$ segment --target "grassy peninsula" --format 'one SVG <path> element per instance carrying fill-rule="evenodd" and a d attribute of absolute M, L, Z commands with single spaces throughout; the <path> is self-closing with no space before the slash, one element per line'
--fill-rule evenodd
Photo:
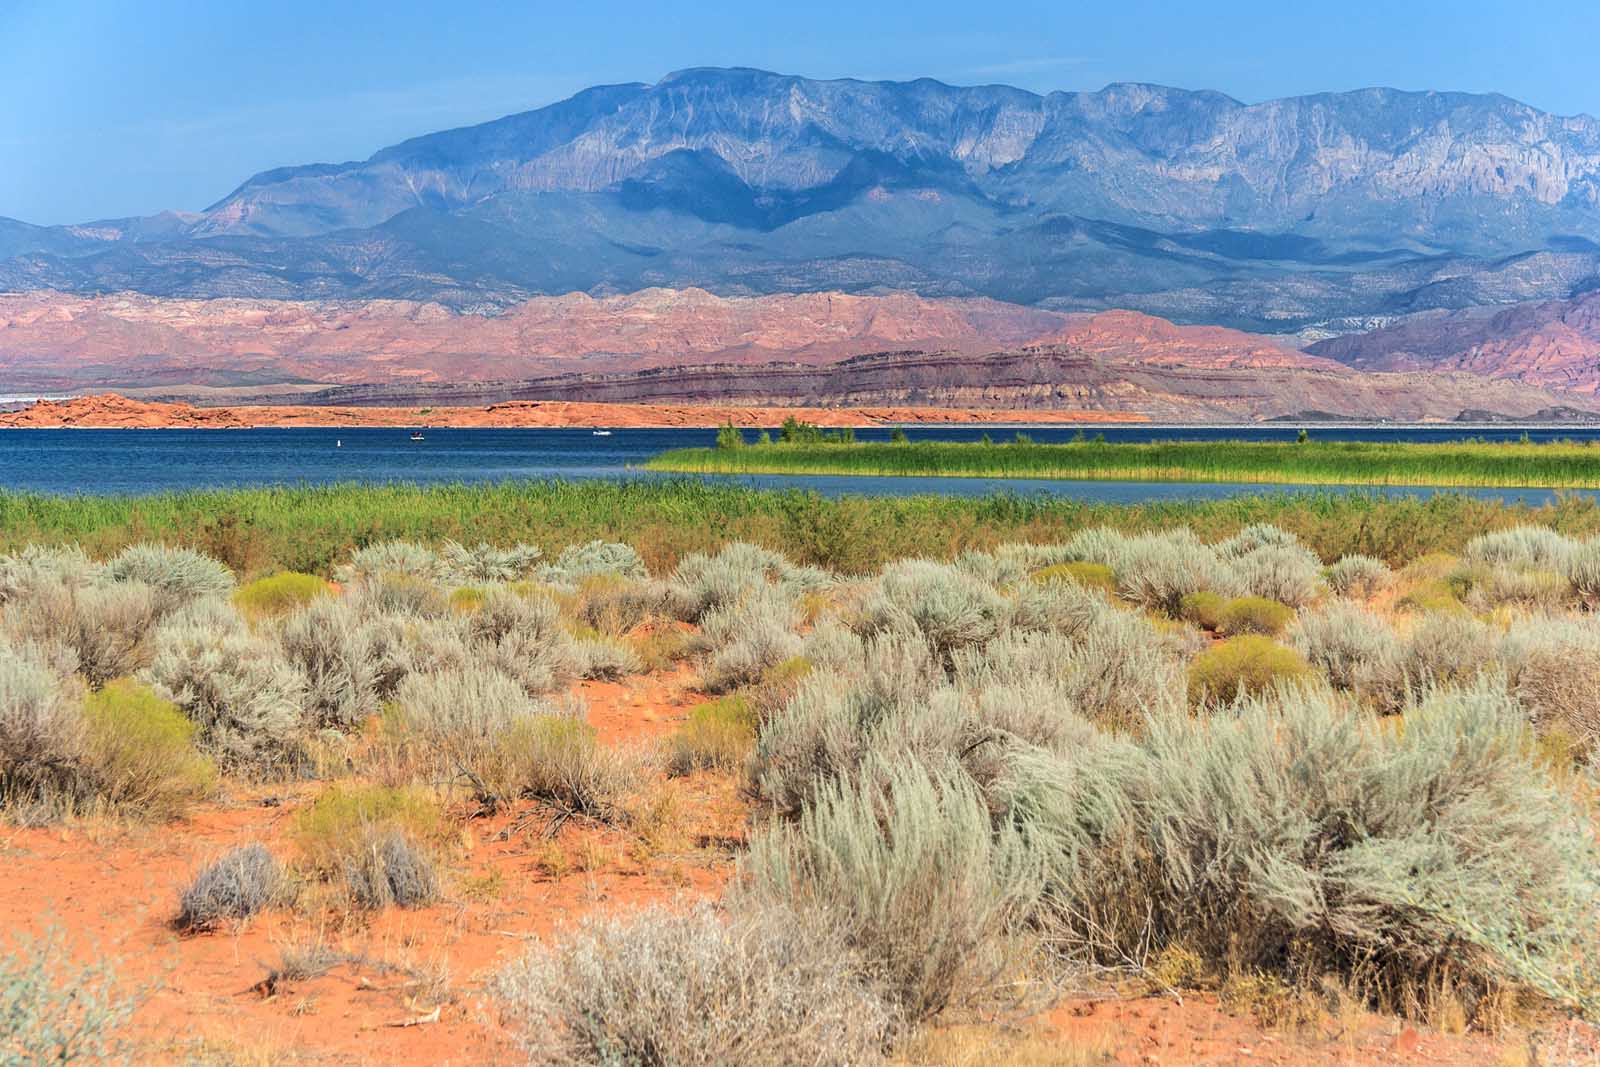
<path fill-rule="evenodd" d="M 1056 444 L 1040 444 L 1019 433 L 1015 439 L 990 442 L 858 442 L 850 435 L 802 430 L 750 444 L 737 432 L 723 431 L 717 447 L 672 450 L 650 460 L 651 470 L 688 473 L 986 477 L 1047 479 L 1488 487 L 1600 488 L 1600 449 L 1586 443 L 1496 443 L 1473 441 L 1441 443 L 1174 441 L 1145 444 L 1108 442 L 1089 438 Z"/>

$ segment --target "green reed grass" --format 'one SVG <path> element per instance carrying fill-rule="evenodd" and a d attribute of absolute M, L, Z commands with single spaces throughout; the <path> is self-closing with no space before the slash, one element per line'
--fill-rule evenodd
<path fill-rule="evenodd" d="M 650 469 L 689 473 L 762 473 L 879 476 L 942 476 L 1058 479 L 1486 487 L 1600 488 L 1600 448 L 1590 443 L 1442 443 L 1175 441 L 1145 444 L 1086 441 L 1056 444 L 923 442 L 911 443 L 775 443 L 733 448 L 675 449 L 649 461 Z"/>
<path fill-rule="evenodd" d="M 1600 532 L 1600 504 L 1574 496 L 1543 507 L 1510 506 L 1453 492 L 1424 498 L 1318 491 L 1271 493 L 1210 501 L 1165 501 L 1119 506 L 1008 492 L 980 497 L 827 497 L 800 490 L 758 490 L 731 484 L 683 480 L 516 481 L 468 485 L 344 485 L 185 492 L 140 496 L 61 496 L 0 492 L 0 552 L 13 552 L 30 543 L 76 542 L 101 558 L 142 540 L 187 545 L 221 558 L 247 579 L 281 569 L 326 575 L 355 548 L 389 539 L 538 544 L 551 556 L 568 544 L 599 538 L 632 543 L 656 572 L 668 569 L 687 552 L 713 550 L 731 540 L 748 540 L 783 552 L 791 558 L 858 574 L 876 570 L 889 560 L 911 556 L 943 558 L 1009 541 L 1058 541 L 1085 527 L 1104 525 L 1131 532 L 1187 525 L 1207 540 L 1220 539 L 1253 522 L 1272 522 L 1295 533 L 1327 561 L 1357 551 L 1398 565 L 1429 551 L 1457 551 L 1475 534 L 1534 521 L 1578 537 Z"/>

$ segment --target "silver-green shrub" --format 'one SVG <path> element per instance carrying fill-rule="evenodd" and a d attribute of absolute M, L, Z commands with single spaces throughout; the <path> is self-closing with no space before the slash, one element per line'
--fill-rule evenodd
<path fill-rule="evenodd" d="M 933 771 L 905 757 L 866 763 L 858 775 L 824 785 L 795 822 L 771 824 L 756 833 L 740 866 L 739 900 L 824 915 L 854 948 L 908 1020 L 924 1020 L 981 992 L 1008 965 L 1008 937 L 1036 901 L 1043 881 L 1036 855 L 1021 847 L 1020 837 L 1009 829 L 994 830 L 985 798 L 962 772 L 948 769 Z"/>
<path fill-rule="evenodd" d="M 405 624 L 391 615 L 363 615 L 349 601 L 325 596 L 315 600 L 283 621 L 277 637 L 286 659 L 304 676 L 307 690 L 306 707 L 315 725 L 345 729 L 358 725 L 377 713 L 409 669 Z"/>
<path fill-rule="evenodd" d="M 446 540 L 439 552 L 441 579 L 454 585 L 471 585 L 488 582 L 509 582 L 518 580 L 528 575 L 543 555 L 537 546 L 519 543 L 508 548 L 501 548 L 481 542 L 473 549 L 451 540 Z"/>
<path fill-rule="evenodd" d="M 1385 562 L 1377 558 L 1361 554 L 1351 554 L 1342 557 L 1328 568 L 1325 578 L 1331 591 L 1339 596 L 1370 598 L 1392 581 L 1393 573 Z"/>
<path fill-rule="evenodd" d="M 433 582 L 442 578 L 443 563 L 437 554 L 425 546 L 403 541 L 389 541 L 374 544 L 356 550 L 348 563 L 335 569 L 335 575 L 340 581 L 347 583 L 362 579 L 374 579 L 389 575 L 407 576 Z"/>
<path fill-rule="evenodd" d="M 280 763 L 297 751 L 306 729 L 304 676 L 283 659 L 275 643 L 248 633 L 223 631 L 181 622 L 161 626 L 155 637 L 156 654 L 143 675 L 161 697 L 176 704 L 198 726 L 197 745 L 220 760 L 235 766 L 260 767 Z"/>
<path fill-rule="evenodd" d="M 212 929 L 224 922 L 245 920 L 267 908 L 279 894 L 283 883 L 283 871 L 275 858 L 265 846 L 257 842 L 235 848 L 202 868 L 181 894 L 176 924 L 180 929 L 193 932 Z"/>
<path fill-rule="evenodd" d="M 638 553 L 627 544 L 594 540 L 583 544 L 566 546 L 553 563 L 541 568 L 540 576 L 543 580 L 559 584 L 574 585 L 585 578 L 597 575 L 609 575 L 641 581 L 649 576 Z"/>
<path fill-rule="evenodd" d="M 1003 631 L 1012 605 L 991 587 L 952 566 L 925 560 L 907 560 L 885 566 L 875 591 L 864 607 L 857 627 L 865 634 L 895 633 L 919 637 L 927 646 L 936 661 L 949 666 L 956 651 L 985 643 Z"/>
<path fill-rule="evenodd" d="M 1401 687 L 1401 643 L 1394 631 L 1384 620 L 1355 602 L 1335 598 L 1317 610 L 1301 612 L 1286 635 L 1288 643 L 1325 676 L 1334 688 L 1388 703 L 1399 698 Z"/>
<path fill-rule="evenodd" d="M 759 1064 L 765 1067 L 850 1067 L 880 1063 L 899 1021 L 872 981 L 863 976 L 832 923 L 807 921 L 782 908 L 744 911 L 726 917 L 703 905 L 686 911 L 655 907 L 627 915 L 588 919 L 556 944 L 535 947 L 503 971 L 491 985 L 531 1065 L 704 1064 Z"/>
<path fill-rule="evenodd" d="M 45 808 L 75 795 L 81 784 L 85 734 L 81 687 L 76 689 L 47 664 L 44 656 L 32 646 L 0 644 L 0 803 L 10 808 L 19 805 Z"/>
<path fill-rule="evenodd" d="M 149 543 L 129 546 L 108 562 L 103 573 L 112 582 L 142 583 L 154 592 L 158 614 L 165 615 L 202 598 L 227 596 L 236 585 L 233 573 L 222 563 L 192 549 Z"/>

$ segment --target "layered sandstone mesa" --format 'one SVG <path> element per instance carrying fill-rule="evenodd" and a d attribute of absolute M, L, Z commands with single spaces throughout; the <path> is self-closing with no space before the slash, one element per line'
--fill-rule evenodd
<path fill-rule="evenodd" d="M 619 371 L 707 363 L 753 364 L 780 360 L 819 364 L 866 353 L 908 349 L 976 353 L 1041 344 L 1064 344 L 1098 356 L 1209 366 L 1316 366 L 1324 363 L 1264 338 L 1216 327 L 1182 327 L 1139 313 L 1064 314 L 985 299 L 928 299 L 901 292 L 867 297 L 836 292 L 724 298 L 699 290 L 652 290 L 598 299 L 582 294 L 533 298 L 497 315 L 462 314 L 433 303 L 162 299 L 130 294 L 94 297 L 45 292 L 0 296 L 0 372 L 10 388 L 50 389 L 464 381 L 525 378 L 572 371 Z"/>
<path fill-rule="evenodd" d="M 711 428 L 731 424 L 743 427 L 774 427 L 791 416 L 826 427 L 911 425 L 920 423 L 1053 424 L 1080 422 L 1142 422 L 1141 415 L 1058 410 L 1012 410 L 994 407 L 948 408 L 883 405 L 845 408 L 745 405 L 666 404 L 620 404 L 559 401 L 515 401 L 478 407 L 418 408 L 270 406 L 199 407 L 185 403 L 149 402 L 108 394 L 55 401 L 44 400 L 14 412 L 0 413 L 0 428 L 242 429 L 256 427 L 414 427 L 424 422 L 431 426 L 467 428 L 574 427 L 642 428 Z"/>

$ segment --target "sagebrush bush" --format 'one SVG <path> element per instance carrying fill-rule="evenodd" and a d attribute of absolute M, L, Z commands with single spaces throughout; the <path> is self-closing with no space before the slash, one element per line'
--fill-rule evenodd
<path fill-rule="evenodd" d="M 1230 597 L 1239 590 L 1238 580 L 1212 547 L 1203 544 L 1187 527 L 1174 530 L 1123 539 L 1120 549 L 1107 561 L 1115 570 L 1118 594 L 1143 607 L 1177 617 L 1184 595 L 1206 590 Z"/>
<path fill-rule="evenodd" d="M 575 672 L 581 678 L 595 680 L 613 680 L 639 673 L 644 669 L 642 660 L 635 649 L 628 643 L 615 637 L 598 636 L 575 639 L 572 648 L 572 656 Z"/>
<path fill-rule="evenodd" d="M 436 553 L 424 546 L 404 541 L 388 541 L 359 548 L 352 554 L 349 563 L 336 568 L 335 573 L 339 580 L 347 583 L 362 579 L 374 579 L 386 576 L 406 576 L 434 582 L 442 576 L 443 564 Z"/>
<path fill-rule="evenodd" d="M 156 594 L 147 585 L 131 582 L 77 586 L 63 584 L 38 588 L 7 606 L 3 627 L 12 634 L 14 640 L 41 648 L 62 647 L 71 650 L 77 669 L 92 686 L 99 686 L 114 678 L 133 673 L 149 662 L 152 646 L 150 638 L 158 615 Z"/>
<path fill-rule="evenodd" d="M 1264 692 L 1275 687 L 1305 679 L 1312 672 L 1306 660 L 1296 651 L 1263 636 L 1252 634 L 1231 638 L 1203 651 L 1190 663 L 1188 671 L 1188 694 L 1191 705 L 1226 704 L 1245 696 Z"/>
<path fill-rule="evenodd" d="M 33 595 L 40 591 L 59 587 L 78 588 L 98 583 L 103 576 L 104 567 L 92 560 L 78 545 L 39 546 L 31 544 L 15 555 L 0 556 L 0 604 Z"/>
<path fill-rule="evenodd" d="M 1229 564 L 1236 588 L 1251 595 L 1281 602 L 1297 608 L 1305 605 L 1320 594 L 1322 582 L 1322 563 L 1315 554 L 1297 544 L 1265 544 L 1249 551 L 1232 557 Z"/>
<path fill-rule="evenodd" d="M 197 744 L 227 766 L 264 768 L 280 764 L 297 753 L 306 729 L 304 679 L 294 667 L 283 660 L 275 644 L 247 633 L 225 632 L 181 621 L 162 626 L 155 641 L 158 650 L 144 676 L 160 697 L 175 703 L 198 728 Z"/>
<path fill-rule="evenodd" d="M 405 622 L 389 615 L 363 615 L 356 606 L 342 599 L 319 598 L 284 620 L 277 637 L 285 659 L 305 678 L 307 712 L 315 725 L 345 729 L 355 727 L 376 714 L 409 671 L 412 660 L 407 645 Z"/>
<path fill-rule="evenodd" d="M 177 707 L 139 684 L 127 679 L 114 682 L 87 697 L 83 711 L 85 726 L 83 765 L 96 798 L 116 811 L 151 819 L 174 818 L 209 793 L 216 781 L 215 766 L 195 749 L 196 726 Z"/>
<path fill-rule="evenodd" d="M 668 771 L 675 774 L 687 774 L 703 768 L 731 772 L 741 768 L 754 745 L 757 723 L 755 707 L 749 697 L 731 695 L 692 707 L 685 723 L 672 737 L 667 760 Z"/>
<path fill-rule="evenodd" d="M 274 615 L 289 612 L 329 595 L 331 590 L 327 582 L 317 576 L 293 572 L 280 572 L 243 585 L 232 594 L 234 602 L 241 610 L 259 615 Z"/>
<path fill-rule="evenodd" d="M 1137 746 L 1103 740 L 1060 755 L 1022 761 L 1000 794 L 1024 842 L 1047 858 L 1046 911 L 1058 926 L 1057 943 L 1103 961 L 1134 958 L 1148 946 L 1185 945 L 1214 974 L 1260 972 L 1294 981 L 1304 975 L 1336 974 L 1380 1006 L 1417 1013 L 1441 985 L 1467 993 L 1468 1006 L 1502 983 L 1520 984 L 1572 1005 L 1582 1002 L 1597 900 L 1593 836 L 1574 803 L 1539 767 L 1518 709 L 1498 686 L 1429 690 L 1396 731 L 1354 711 L 1328 690 L 1311 687 L 1254 697 L 1204 719 L 1160 717 Z"/>
<path fill-rule="evenodd" d="M 1061 691 L 1075 711 L 1098 724 L 1112 728 L 1134 728 L 1149 714 L 1174 710 L 1181 701 L 1184 665 L 1173 647 L 1143 618 L 1128 612 L 1108 613 L 1086 631 L 1072 652 L 1061 660 Z"/>
<path fill-rule="evenodd" d="M 981 999 L 1007 964 L 1009 935 L 1036 900 L 1043 884 L 1039 863 L 1009 830 L 994 831 L 985 800 L 961 771 L 927 771 L 913 760 L 868 762 L 859 775 L 823 785 L 796 822 L 771 824 L 756 833 L 740 866 L 740 900 L 825 916 L 857 951 L 908 1021 L 923 1021 L 956 1004 Z"/>
<path fill-rule="evenodd" d="M 475 548 L 469 548 L 452 540 L 445 540 L 440 552 L 440 578 L 453 584 L 466 585 L 488 582 L 510 582 L 520 580 L 530 572 L 543 555 L 537 546 L 519 543 L 508 548 L 501 548 L 480 542 Z"/>
<path fill-rule="evenodd" d="M 1325 579 L 1331 591 L 1340 596 L 1370 598 L 1393 581 L 1393 573 L 1387 564 L 1376 558 L 1361 554 L 1352 554 L 1340 558 L 1326 570 Z"/>
<path fill-rule="evenodd" d="M 698 643 L 711 650 L 703 676 L 705 684 L 712 692 L 721 692 L 756 682 L 771 668 L 800 654 L 804 643 L 795 630 L 799 620 L 796 603 L 785 593 L 774 589 L 764 589 L 736 603 L 717 607 L 704 615 Z"/>
<path fill-rule="evenodd" d="M 627 544 L 594 540 L 583 544 L 570 545 L 563 549 L 553 564 L 543 569 L 542 576 L 545 580 L 571 584 L 577 584 L 592 576 L 611 576 L 642 581 L 648 577 L 643 561 L 635 549 Z"/>
<path fill-rule="evenodd" d="M 1010 606 L 1006 599 L 984 583 L 950 566 L 923 560 L 908 560 L 885 566 L 875 591 L 863 609 L 858 627 L 865 634 L 896 633 L 918 637 L 925 643 L 936 661 L 949 666 L 955 652 L 987 642 L 1001 632 L 1009 616 Z"/>
<path fill-rule="evenodd" d="M 1500 637 L 1492 627 L 1470 616 L 1449 612 L 1429 613 L 1417 622 L 1403 644 L 1399 665 L 1401 674 L 1416 692 L 1429 683 L 1468 682 L 1499 664 Z"/>
<path fill-rule="evenodd" d="M 1048 632 L 1069 635 L 1082 634 L 1111 610 L 1103 595 L 1075 582 L 1067 581 L 1053 581 L 1039 584 L 1024 584 L 1013 594 L 1008 621 L 1010 628 L 1027 632 Z"/>
<path fill-rule="evenodd" d="M 1565 577 L 1553 571 L 1511 568 L 1506 566 L 1478 564 L 1461 568 L 1447 577 L 1446 581 L 1468 607 L 1475 611 L 1488 612 L 1505 605 L 1514 605 L 1531 610 L 1557 611 L 1572 594 L 1572 587 Z"/>
<path fill-rule="evenodd" d="M 0 644 L 0 802 L 8 807 L 52 808 L 79 795 L 82 789 L 82 762 L 86 741 L 86 727 L 81 710 L 81 695 L 42 659 L 33 647 Z"/>
<path fill-rule="evenodd" d="M 201 869 L 181 894 L 176 924 L 182 930 L 196 932 L 214 929 L 225 922 L 243 922 L 269 907 L 281 891 L 284 875 L 275 857 L 263 844 L 256 842 L 231 850 Z"/>
<path fill-rule="evenodd" d="M 126 1064 L 134 1062 L 134 1046 L 125 1037 L 126 1027 L 143 997 L 118 977 L 114 964 L 104 959 L 85 965 L 74 962 L 64 937 L 53 930 L 40 938 L 8 937 L 0 953 L 0 1062 L 9 1067 L 30 1067 L 47 1064 Z"/>
<path fill-rule="evenodd" d="M 378 910 L 392 906 L 411 908 L 432 903 L 438 898 L 440 889 L 439 876 L 433 859 L 398 826 L 365 829 L 355 846 L 342 855 L 341 876 L 351 903 L 363 909 Z"/>
<path fill-rule="evenodd" d="M 1218 615 L 1217 631 L 1226 636 L 1234 636 L 1251 633 L 1274 637 L 1282 634 L 1295 617 L 1294 609 L 1278 601 L 1258 596 L 1247 596 L 1226 601 Z"/>
<path fill-rule="evenodd" d="M 1574 549 L 1574 543 L 1549 527 L 1525 525 L 1477 536 L 1468 541 L 1462 552 L 1462 559 L 1470 564 L 1501 565 L 1518 568 L 1560 571 Z"/>
<path fill-rule="evenodd" d="M 450 594 L 433 579 L 419 575 L 386 572 L 350 578 L 345 598 L 364 618 L 378 615 L 430 619 L 448 616 L 454 610 Z"/>
<path fill-rule="evenodd" d="M 736 604 L 770 584 L 780 581 L 793 566 L 779 554 L 744 542 L 731 542 L 715 555 L 690 554 L 681 561 L 670 582 L 672 598 L 680 617 L 695 623 L 713 609 Z"/>
<path fill-rule="evenodd" d="M 562 624 L 557 606 L 547 599 L 522 597 L 500 589 L 490 589 L 480 609 L 462 620 L 466 640 L 478 658 L 516 680 L 531 694 L 548 692 L 565 684 L 577 674 L 580 666 L 571 638 Z"/>
<path fill-rule="evenodd" d="M 1542 733 L 1556 733 L 1567 739 L 1579 756 L 1591 759 L 1600 743 L 1600 630 L 1593 622 L 1528 619 L 1513 626 L 1502 641 L 1502 657 L 1513 672 L 1511 691 Z"/>
<path fill-rule="evenodd" d="M 615 636 L 625 635 L 664 612 L 669 593 L 665 585 L 656 581 L 631 579 L 612 573 L 599 573 L 585 576 L 577 583 L 572 613 L 578 621 L 603 634 Z"/>
<path fill-rule="evenodd" d="M 1301 612 L 1289 632 L 1288 640 L 1336 689 L 1382 698 L 1396 693 L 1401 669 L 1401 643 L 1393 629 L 1382 619 L 1357 603 L 1336 598 L 1316 611 Z"/>
<path fill-rule="evenodd" d="M 104 574 L 110 581 L 139 583 L 154 591 L 158 613 L 165 615 L 199 599 L 228 596 L 234 589 L 236 579 L 225 565 L 192 549 L 147 543 L 129 546 L 108 562 Z"/>
<path fill-rule="evenodd" d="M 769 909 L 723 917 L 702 904 L 686 913 L 655 907 L 630 915 L 589 919 L 555 945 L 536 947 L 503 971 L 491 986 L 532 1065 L 691 1064 L 758 1064 L 773 1067 L 840 1067 L 881 1062 L 899 1019 L 857 967 L 831 924 L 800 919 L 791 912 Z"/>

